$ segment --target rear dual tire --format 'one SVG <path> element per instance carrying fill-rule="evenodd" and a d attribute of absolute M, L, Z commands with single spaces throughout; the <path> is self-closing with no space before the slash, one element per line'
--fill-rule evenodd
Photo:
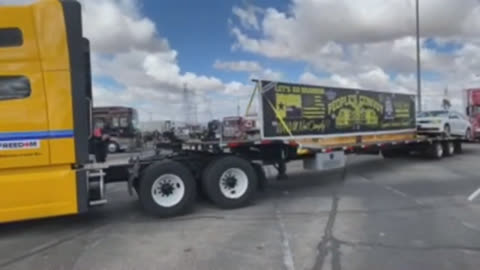
<path fill-rule="evenodd" d="M 136 187 L 140 202 L 147 213 L 161 217 L 169 217 L 183 214 L 190 211 L 195 201 L 196 193 L 196 181 L 188 168 L 179 162 L 169 160 L 152 164 L 143 171 L 141 176 L 140 181 Z M 253 199 L 259 184 L 259 168 L 254 167 L 249 161 L 235 156 L 225 156 L 212 161 L 203 172 L 201 181 L 202 187 L 205 194 L 211 201 L 221 208 L 228 209 L 243 207 L 249 204 Z"/>
<path fill-rule="evenodd" d="M 444 130 L 443 134 L 445 138 L 447 138 L 451 136 L 451 129 L 449 124 L 445 124 L 444 129 Z"/>
<path fill-rule="evenodd" d="M 472 132 L 470 128 L 467 128 L 465 135 L 465 140 L 468 141 L 472 141 L 473 139 L 473 137 Z"/>
<path fill-rule="evenodd" d="M 243 207 L 251 203 L 257 190 L 259 181 L 256 169 L 252 165 L 248 160 L 234 156 L 225 156 L 212 161 L 205 169 L 202 176 L 202 188 L 208 198 L 220 208 L 229 209 Z"/>
<path fill-rule="evenodd" d="M 177 162 L 169 160 L 155 163 L 146 168 L 142 174 L 137 190 L 140 202 L 144 209 L 150 214 L 161 217 L 169 217 L 184 214 L 191 210 L 196 196 L 196 183 L 188 168 Z"/>
<path fill-rule="evenodd" d="M 444 148 L 441 142 L 433 142 L 429 147 L 427 151 L 427 154 L 430 158 L 435 159 L 440 159 L 443 157 L 444 153 Z"/>
<path fill-rule="evenodd" d="M 455 153 L 455 146 L 453 142 L 444 142 L 442 146 L 443 146 L 443 156 L 447 157 L 449 156 L 453 156 Z"/>

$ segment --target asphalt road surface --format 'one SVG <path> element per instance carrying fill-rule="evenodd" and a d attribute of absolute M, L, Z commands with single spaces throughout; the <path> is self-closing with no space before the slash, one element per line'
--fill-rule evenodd
<path fill-rule="evenodd" d="M 480 145 L 466 145 L 464 154 L 437 161 L 418 158 L 385 160 L 377 156 L 350 156 L 346 169 L 322 173 L 300 171 L 300 163 L 290 165 L 291 173 L 289 180 L 278 182 L 273 180 L 250 207 L 234 210 L 220 210 L 200 198 L 194 212 L 185 216 L 168 219 L 159 219 L 144 215 L 135 197 L 129 197 L 124 184 L 109 186 L 109 204 L 85 215 L 11 224 L 0 226 L 0 269 L 109 269 L 113 270 L 130 269 L 261 269 L 289 270 L 298 269 L 400 269 L 473 269 L 478 270 L 480 266 L 480 197 L 470 202 L 467 197 L 480 187 Z"/>

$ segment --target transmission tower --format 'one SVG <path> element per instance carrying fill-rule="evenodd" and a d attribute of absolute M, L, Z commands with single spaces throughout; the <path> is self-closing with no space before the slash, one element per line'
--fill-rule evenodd
<path fill-rule="evenodd" d="M 187 84 L 184 84 L 183 96 L 184 108 L 185 120 L 185 124 L 189 125 L 193 124 L 197 124 L 197 108 L 195 98 L 195 93 L 191 90 L 188 89 Z"/>
<path fill-rule="evenodd" d="M 207 105 L 206 112 L 209 122 L 211 120 L 213 120 L 214 116 L 213 117 L 212 104 L 211 99 L 207 97 L 206 100 Z"/>

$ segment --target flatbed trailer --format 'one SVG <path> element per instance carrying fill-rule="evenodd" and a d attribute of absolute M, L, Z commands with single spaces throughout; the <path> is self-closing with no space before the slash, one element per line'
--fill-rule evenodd
<path fill-rule="evenodd" d="M 217 141 L 188 141 L 183 143 L 179 149 L 167 154 L 156 154 L 151 156 L 132 158 L 127 162 L 116 164 L 92 164 L 91 169 L 102 169 L 104 177 L 101 182 L 105 184 L 116 182 L 127 182 L 130 194 L 136 193 L 144 209 L 151 214 L 164 217 L 183 214 L 191 210 L 194 205 L 197 192 L 201 190 L 209 200 L 219 207 L 227 209 L 242 207 L 251 203 L 257 190 L 266 184 L 266 177 L 263 169 L 263 165 L 273 165 L 278 171 L 279 179 L 286 175 L 286 163 L 293 161 L 302 160 L 306 169 L 320 170 L 337 168 L 344 165 L 344 156 L 350 154 L 381 154 L 385 158 L 421 154 L 433 159 L 451 156 L 462 152 L 462 139 L 453 137 L 431 137 L 419 135 L 415 133 L 381 135 L 377 140 L 364 136 L 352 138 L 336 138 L 325 141 L 319 140 L 304 140 L 300 142 L 293 140 L 260 140 L 223 142 Z M 350 140 L 359 140 L 352 144 Z"/>

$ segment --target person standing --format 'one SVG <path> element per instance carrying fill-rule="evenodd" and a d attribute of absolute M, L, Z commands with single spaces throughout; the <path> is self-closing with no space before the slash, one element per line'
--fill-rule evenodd
<path fill-rule="evenodd" d="M 96 125 L 95 129 L 94 130 L 93 135 L 94 153 L 96 162 L 105 162 L 107 157 L 107 147 L 109 139 L 109 135 L 105 133 L 103 129 L 100 125 Z"/>

